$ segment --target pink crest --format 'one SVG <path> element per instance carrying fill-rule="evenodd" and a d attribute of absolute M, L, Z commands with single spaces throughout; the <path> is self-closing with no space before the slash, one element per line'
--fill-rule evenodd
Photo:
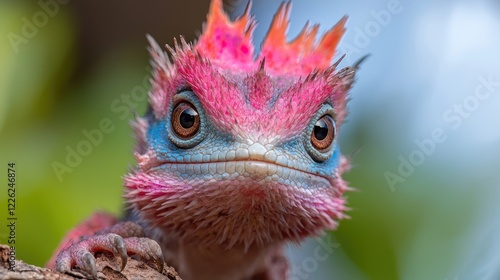
<path fill-rule="evenodd" d="M 342 18 L 339 23 L 323 35 L 317 44 L 315 42 L 318 29 L 318 25 L 310 27 L 306 24 L 301 33 L 292 42 L 287 42 L 286 38 L 289 22 L 291 3 L 283 3 L 276 14 L 262 46 L 262 50 L 258 58 L 254 60 L 252 37 L 252 33 L 255 27 L 255 20 L 249 15 L 250 2 L 245 12 L 239 19 L 232 22 L 222 8 L 222 0 L 213 0 L 204 30 L 196 47 L 202 56 L 206 57 L 222 68 L 233 70 L 252 70 L 256 68 L 255 64 L 265 58 L 266 62 L 266 68 L 271 74 L 306 75 L 315 70 L 323 70 L 329 67 L 337 46 L 345 30 L 344 25 L 347 17 Z"/>

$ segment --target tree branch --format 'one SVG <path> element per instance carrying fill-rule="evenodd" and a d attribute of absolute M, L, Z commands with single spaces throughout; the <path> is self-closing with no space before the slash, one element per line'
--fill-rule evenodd
<path fill-rule="evenodd" d="M 181 280 L 174 268 L 165 264 L 163 272 L 161 274 L 156 270 L 155 266 L 129 257 L 125 269 L 121 272 L 116 271 L 111 267 L 116 267 L 115 259 L 104 254 L 100 254 L 96 256 L 96 262 L 97 266 L 100 271 L 98 274 L 99 279 L 158 279 Z M 75 275 L 64 274 L 51 270 L 47 268 L 43 268 L 28 264 L 20 260 L 15 260 L 14 271 L 9 270 L 9 266 L 10 250 L 9 246 L 0 244 L 0 279 L 4 279 L 8 280 L 13 279 L 29 280 L 34 279 L 63 280 L 83 279 Z M 82 272 L 75 268 L 75 272 Z"/>

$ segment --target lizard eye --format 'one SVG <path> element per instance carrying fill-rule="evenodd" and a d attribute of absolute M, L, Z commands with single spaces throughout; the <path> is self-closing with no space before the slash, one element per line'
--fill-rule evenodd
<path fill-rule="evenodd" d="M 200 126 L 200 117 L 195 107 L 191 103 L 187 102 L 182 102 L 177 104 L 173 111 L 171 121 L 173 131 L 179 138 L 184 139 L 188 139 L 196 135 L 199 130 Z"/>
<path fill-rule="evenodd" d="M 313 147 L 320 151 L 328 149 L 332 144 L 336 134 L 334 122 L 332 117 L 328 115 L 324 115 L 316 122 L 313 128 L 311 135 L 311 143 Z"/>
<path fill-rule="evenodd" d="M 175 95 L 172 100 L 172 106 L 170 109 L 170 121 L 166 123 L 167 136 L 171 142 L 180 148 L 186 149 L 194 147 L 203 141 L 207 134 L 207 122 L 202 104 L 199 101 L 195 94 L 190 90 L 184 90 Z"/>
<path fill-rule="evenodd" d="M 304 147 L 314 161 L 321 162 L 325 161 L 333 155 L 335 151 L 334 147 L 336 138 L 336 127 L 334 118 L 335 112 L 331 105 L 325 103 L 310 121 L 304 135 Z"/>

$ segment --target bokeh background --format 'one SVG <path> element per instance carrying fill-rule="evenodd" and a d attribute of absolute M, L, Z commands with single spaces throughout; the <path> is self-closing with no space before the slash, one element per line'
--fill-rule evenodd
<path fill-rule="evenodd" d="M 346 177 L 357 190 L 348 194 L 351 219 L 342 221 L 338 230 L 326 238 L 334 243 L 326 258 L 316 258 L 313 252 L 322 246 L 316 239 L 299 248 L 291 248 L 295 279 L 500 279 L 500 36 L 500 3 L 494 0 L 416 1 L 407 0 L 309 1 L 293 1 L 289 39 L 293 38 L 307 21 L 321 24 L 321 32 L 333 25 L 344 15 L 349 15 L 346 34 L 341 43 L 338 55 L 346 53 L 342 66 L 350 65 L 367 53 L 372 55 L 363 65 L 352 93 L 349 121 L 341 128 L 340 140 L 344 153 L 353 153 L 353 169 Z M 134 162 L 132 155 L 133 141 L 128 122 L 135 110 L 141 115 L 146 108 L 149 71 L 145 34 L 152 34 L 160 44 L 171 44 L 180 34 L 192 41 L 199 34 L 208 9 L 209 1 L 69 1 L 65 0 L 15 1 L 1 0 L 0 5 L 0 175 L 0 243 L 7 242 L 7 162 L 15 161 L 17 173 L 17 257 L 33 264 L 43 265 L 66 232 L 97 209 L 119 214 L 122 210 L 121 177 Z M 88 153 L 58 176 L 53 168 L 58 163 L 66 165 L 68 152 L 87 139 L 83 132 L 97 129 L 104 118 L 114 127 Z M 280 1 L 254 0 L 253 11 L 260 23 L 255 32 L 255 43 L 259 44 Z M 247 1 L 233 1 L 225 6 L 234 15 L 240 14 Z M 438 132 L 438 142 L 430 140 Z"/>

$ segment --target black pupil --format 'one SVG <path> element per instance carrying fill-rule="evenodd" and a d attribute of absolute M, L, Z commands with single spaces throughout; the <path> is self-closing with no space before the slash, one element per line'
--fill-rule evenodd
<path fill-rule="evenodd" d="M 196 118 L 198 114 L 197 113 L 194 109 L 190 108 L 187 108 L 181 113 L 180 118 L 180 123 L 182 127 L 187 129 L 192 127 L 194 125 L 195 121 Z"/>
<path fill-rule="evenodd" d="M 323 120 L 321 119 L 316 122 L 316 123 L 313 131 L 314 135 L 317 140 L 322 140 L 326 138 L 328 134 L 328 127 L 327 123 Z"/>

